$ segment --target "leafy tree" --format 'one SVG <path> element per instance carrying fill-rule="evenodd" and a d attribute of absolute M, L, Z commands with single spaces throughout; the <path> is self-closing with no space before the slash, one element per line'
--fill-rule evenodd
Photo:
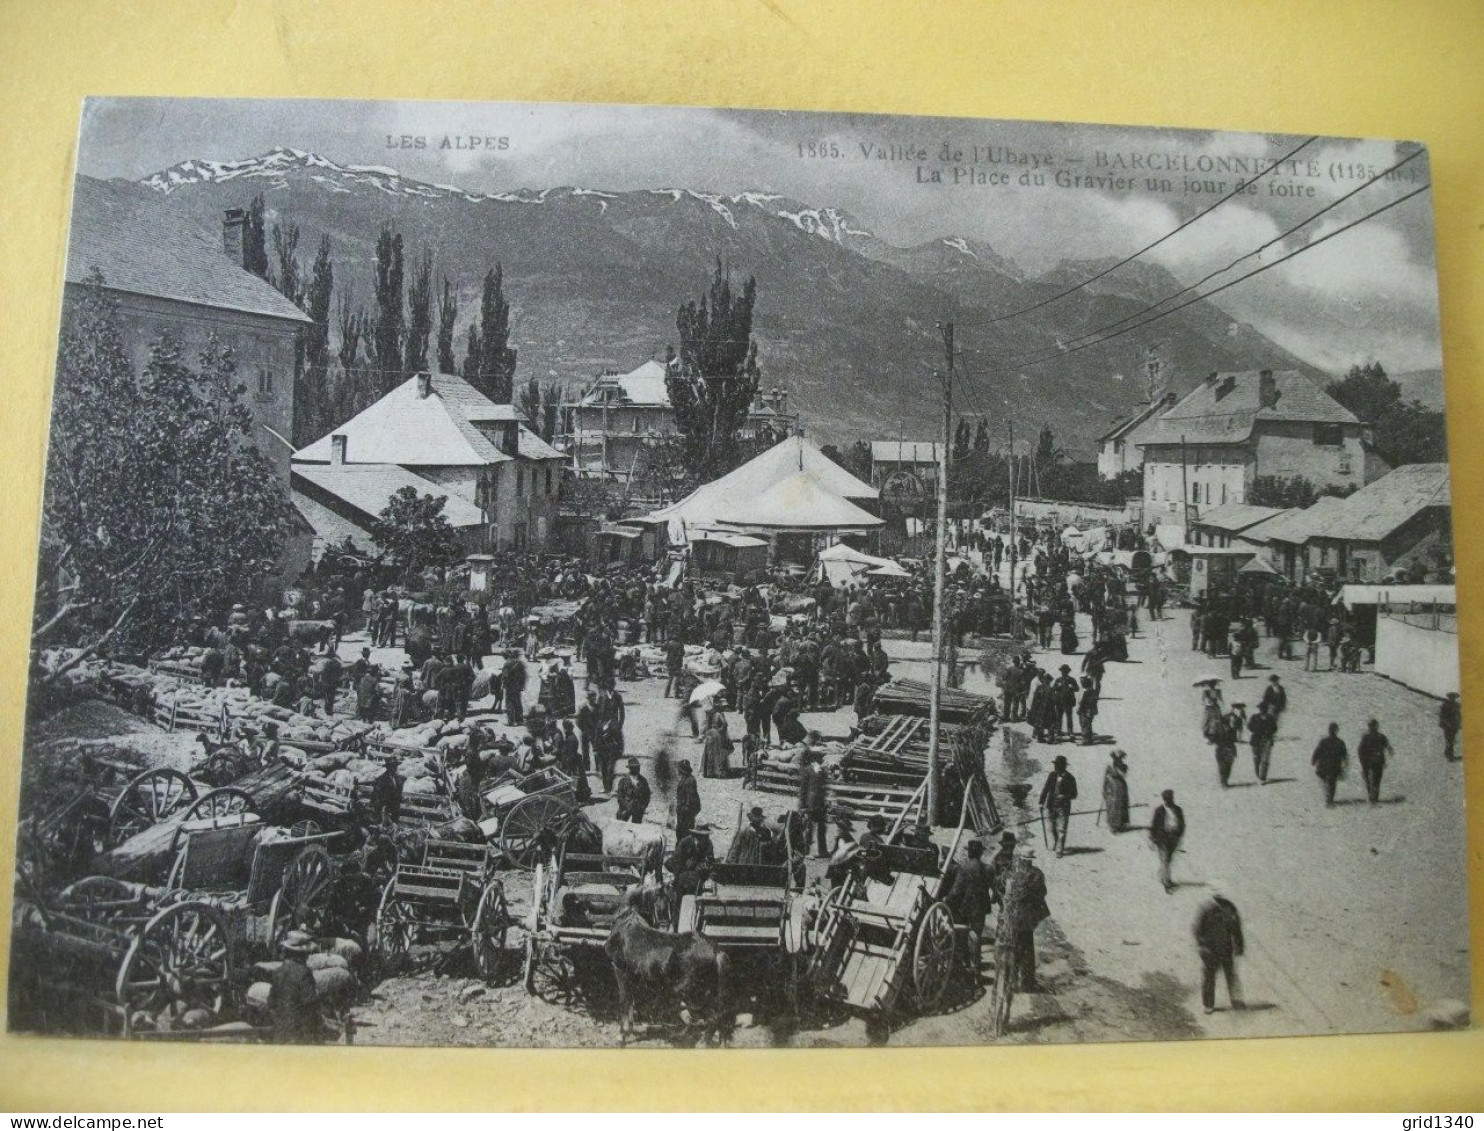
<path fill-rule="evenodd" d="M 848 449 L 843 452 L 833 445 L 822 446 L 821 453 L 841 467 L 864 482 L 870 483 L 872 467 L 871 449 L 869 443 L 859 438 Z"/>
<path fill-rule="evenodd" d="M 448 565 L 460 556 L 461 551 L 455 532 L 443 513 L 446 497 L 418 493 L 414 487 L 400 488 L 372 523 L 370 533 L 379 548 L 403 567 L 409 576 L 427 567 Z"/>
<path fill-rule="evenodd" d="M 428 349 L 432 328 L 432 286 L 431 282 L 432 256 L 430 251 L 425 250 L 417 261 L 412 282 L 407 291 L 408 309 L 408 324 L 405 342 L 405 371 L 410 374 L 428 370 Z"/>
<path fill-rule="evenodd" d="M 967 419 L 960 418 L 954 432 L 950 454 L 952 459 L 956 461 L 961 461 L 969 457 L 972 447 L 972 434 L 971 427 Z"/>
<path fill-rule="evenodd" d="M 538 427 L 541 416 L 541 387 L 537 378 L 532 377 L 521 390 L 519 407 L 521 413 L 533 428 Z"/>
<path fill-rule="evenodd" d="M 294 305 L 301 305 L 304 295 L 304 281 L 301 276 L 297 250 L 300 238 L 300 230 L 297 224 L 274 223 L 272 240 L 277 268 L 270 268 L 268 281 Z"/>
<path fill-rule="evenodd" d="M 1264 475 L 1254 477 L 1247 501 L 1253 505 L 1287 508 L 1306 508 L 1312 505 L 1319 496 L 1319 492 L 1311 481 L 1301 476 L 1290 477 Z"/>
<path fill-rule="evenodd" d="M 446 276 L 442 279 L 442 289 L 438 307 L 437 355 L 439 372 L 454 374 L 459 372 L 454 353 L 454 333 L 458 312 L 457 296 Z"/>
<path fill-rule="evenodd" d="M 742 455 L 739 435 L 761 382 L 756 343 L 751 334 L 756 294 L 756 279 L 749 276 L 740 294 L 735 293 L 718 256 L 710 289 L 699 301 L 680 306 L 676 322 L 680 343 L 679 354 L 668 362 L 666 382 L 678 430 L 684 441 L 687 465 L 693 477 L 706 482 L 738 466 Z"/>
<path fill-rule="evenodd" d="M 43 506 L 41 565 L 34 639 L 38 645 L 77 648 L 68 661 L 36 674 L 47 684 L 92 655 L 114 646 L 147 651 L 164 645 L 195 615 L 215 620 L 274 565 L 291 517 L 283 482 L 251 440 L 252 423 L 230 349 L 209 338 L 194 367 L 186 361 L 179 338 L 169 333 L 155 341 L 143 373 L 136 373 L 127 355 L 116 304 L 96 272 L 65 311 Z"/>
<path fill-rule="evenodd" d="M 1404 401 L 1400 385 L 1389 378 L 1378 361 L 1352 367 L 1342 380 L 1327 385 L 1326 392 L 1372 428 L 1372 438 L 1376 450 L 1392 465 L 1425 462 L 1442 462 L 1446 460 L 1446 440 L 1443 414 L 1429 409 L 1418 400 Z"/>
<path fill-rule="evenodd" d="M 973 450 L 980 454 L 987 454 L 990 450 L 990 443 L 987 420 L 981 418 L 977 424 L 973 441 Z"/>
<path fill-rule="evenodd" d="M 478 357 L 472 373 L 465 377 L 494 402 L 502 404 L 513 403 L 513 375 L 516 367 L 517 351 L 509 346 L 510 326 L 509 321 L 510 307 L 503 294 L 503 273 L 499 263 L 485 275 L 481 295 L 480 322 L 477 337 L 471 333 L 469 343 L 472 357 Z"/>
<path fill-rule="evenodd" d="M 265 216 L 265 201 L 262 193 L 258 193 L 251 201 L 247 211 L 246 223 L 243 235 L 243 265 L 246 270 L 266 280 L 270 272 L 266 241 Z"/>
<path fill-rule="evenodd" d="M 481 354 L 481 341 L 478 327 L 475 322 L 471 322 L 468 328 L 466 339 L 466 350 L 463 364 L 460 372 L 464 379 L 477 386 Z"/>
<path fill-rule="evenodd" d="M 376 318 L 369 340 L 372 363 L 382 392 L 387 392 L 401 382 L 404 376 L 402 349 L 406 330 L 403 302 L 403 243 L 401 235 L 394 232 L 390 225 L 385 225 L 381 230 L 376 247 L 374 268 L 375 278 Z"/>
<path fill-rule="evenodd" d="M 339 422 L 328 418 L 332 395 L 330 372 L 330 322 L 333 286 L 333 269 L 330 240 L 327 234 L 321 240 L 311 268 L 310 278 L 305 291 L 303 306 L 313 323 L 302 331 L 303 374 L 295 389 L 294 444 L 301 447 L 311 442 L 325 430 Z"/>

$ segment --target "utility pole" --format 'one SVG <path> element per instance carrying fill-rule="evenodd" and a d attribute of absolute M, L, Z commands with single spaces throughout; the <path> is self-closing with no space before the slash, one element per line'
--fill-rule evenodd
<path fill-rule="evenodd" d="M 1009 552 L 1010 571 L 1008 588 L 1010 597 L 1012 617 L 1012 634 L 1015 626 L 1016 614 L 1016 568 L 1018 553 L 1018 540 L 1015 516 L 1016 478 L 1016 462 L 1013 418 L 1007 418 L 1009 453 L 1007 463 L 1009 534 L 1010 543 Z"/>
<path fill-rule="evenodd" d="M 946 368 L 943 378 L 943 424 L 938 464 L 936 550 L 934 585 L 934 615 L 930 696 L 928 771 L 924 823 L 930 827 L 937 822 L 940 789 L 939 738 L 945 626 L 946 548 L 949 450 L 952 439 L 953 380 L 955 369 L 953 323 L 939 323 L 945 349 Z"/>
<path fill-rule="evenodd" d="M 1181 494 L 1182 536 L 1183 544 L 1189 545 L 1189 498 L 1186 438 L 1182 433 L 1180 442 L 1181 454 L 1182 490 Z"/>

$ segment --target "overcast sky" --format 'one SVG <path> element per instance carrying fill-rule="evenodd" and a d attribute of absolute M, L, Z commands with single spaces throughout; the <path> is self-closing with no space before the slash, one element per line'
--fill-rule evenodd
<path fill-rule="evenodd" d="M 1303 143 L 1303 137 L 949 119 L 584 105 L 109 99 L 90 101 L 83 118 L 78 166 L 92 176 L 139 178 L 187 159 L 234 160 L 283 146 L 313 151 L 338 162 L 390 166 L 411 177 L 485 192 L 566 185 L 614 190 L 672 187 L 727 193 L 759 191 L 784 194 L 814 207 L 843 207 L 880 238 L 904 246 L 956 235 L 984 241 L 1034 274 L 1065 260 L 1129 255 L 1214 202 L 1243 174 L 1204 166 L 1227 159 L 1266 164 Z M 1214 301 L 1313 364 L 1332 371 L 1375 358 L 1393 372 L 1441 366 L 1430 193 L 1424 193 L 1296 258 L 1225 292 Z M 1143 256 L 1189 284 L 1259 246 L 1418 149 L 1394 142 L 1320 139 L 1309 144 L 1287 165 Z M 1427 182 L 1425 152 L 1239 269 L 1282 256 Z M 1009 174 L 1009 185 L 953 183 L 953 169 L 971 166 L 987 175 Z M 1057 186 L 1057 176 L 1124 177 L 1128 183 Z M 1207 193 L 1186 192 L 1186 180 L 1223 183 Z M 388 147 L 404 136 L 424 139 L 424 148 Z M 900 160 L 879 160 L 873 153 L 895 146 Z M 1151 175 L 1171 181 L 1170 192 L 1145 183 Z M 1026 173 L 1044 176 L 1044 185 L 1019 183 Z M 945 144 L 962 159 L 939 160 Z M 946 183 L 925 181 L 936 170 Z"/>

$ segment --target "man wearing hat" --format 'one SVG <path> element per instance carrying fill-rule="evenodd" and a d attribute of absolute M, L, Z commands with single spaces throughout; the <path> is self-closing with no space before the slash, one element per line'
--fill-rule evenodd
<path fill-rule="evenodd" d="M 762 863 L 766 854 L 766 849 L 773 836 L 772 830 L 767 827 L 765 815 L 761 807 L 753 806 L 747 814 L 747 823 L 737 833 L 729 850 L 727 859 L 727 863 L 752 864 Z"/>
<path fill-rule="evenodd" d="M 691 763 L 687 760 L 680 760 L 677 767 L 678 772 L 675 797 L 675 828 L 677 842 L 681 841 L 693 827 L 701 809 L 698 787 Z"/>
<path fill-rule="evenodd" d="M 1010 869 L 1013 864 L 1018 845 L 1016 836 L 1014 832 L 1007 830 L 1001 833 L 999 843 L 1000 847 L 988 865 L 989 879 L 993 903 L 1003 903 L 1005 891 Z"/>
<path fill-rule="evenodd" d="M 400 816 L 402 793 L 402 782 L 397 772 L 398 760 L 395 755 L 387 755 L 384 759 L 383 773 L 371 783 L 368 804 L 373 819 L 382 824 L 396 824 Z"/>
<path fill-rule="evenodd" d="M 993 900 L 990 871 L 983 859 L 983 842 L 976 838 L 970 840 L 966 847 L 966 858 L 957 863 L 953 876 L 944 898 L 956 920 L 967 928 L 970 936 L 970 956 L 976 983 L 982 983 L 980 956 L 983 940 L 985 920 Z"/>
<path fill-rule="evenodd" d="M 527 677 L 526 668 L 518 649 L 508 649 L 502 671 L 502 684 L 505 696 L 505 706 L 507 722 L 511 725 L 521 725 L 524 720 L 523 696 Z"/>
<path fill-rule="evenodd" d="M 1072 804 L 1077 796 L 1077 784 L 1075 778 L 1067 768 L 1066 756 L 1057 755 L 1053 761 L 1053 770 L 1047 777 L 1039 796 L 1039 804 L 1050 824 L 1051 845 L 1055 848 L 1058 857 L 1064 855 Z"/>
<path fill-rule="evenodd" d="M 1259 783 L 1265 785 L 1268 777 L 1271 755 L 1276 735 L 1277 721 L 1272 712 L 1269 699 L 1265 696 L 1263 701 L 1259 703 L 1257 712 L 1246 724 L 1249 734 L 1255 774 Z"/>
<path fill-rule="evenodd" d="M 806 848 L 809 828 L 813 828 L 816 838 L 816 855 L 823 858 L 828 855 L 826 844 L 828 817 L 828 785 L 823 765 L 811 743 L 807 742 L 801 753 L 800 789 L 797 809 L 806 817 L 805 842 L 800 848 Z"/>
<path fill-rule="evenodd" d="M 1077 681 L 1071 674 L 1070 665 L 1062 664 L 1059 669 L 1060 674 L 1052 685 L 1054 712 L 1054 723 L 1051 729 L 1058 734 L 1065 733 L 1069 739 L 1074 735 L 1074 713 L 1077 705 L 1078 687 Z"/>
<path fill-rule="evenodd" d="M 1149 836 L 1159 856 L 1159 878 L 1166 892 L 1171 893 L 1176 889 L 1171 876 L 1171 861 L 1183 838 L 1186 827 L 1183 809 L 1175 803 L 1175 796 L 1172 790 L 1166 789 L 1161 793 L 1162 803 L 1153 814 L 1149 830 Z"/>
<path fill-rule="evenodd" d="M 1441 705 L 1439 713 L 1439 726 L 1443 733 L 1444 741 L 1444 756 L 1447 761 L 1457 760 L 1458 755 L 1455 754 L 1457 739 L 1461 729 L 1461 704 L 1459 692 L 1449 692 Z"/>
<path fill-rule="evenodd" d="M 1209 1015 L 1215 1011 L 1215 991 L 1217 972 L 1224 974 L 1232 1009 L 1243 1009 L 1244 1005 L 1235 968 L 1235 959 L 1244 953 L 1244 941 L 1240 916 L 1233 902 L 1222 894 L 1223 884 L 1219 881 L 1211 881 L 1212 897 L 1201 906 L 1194 925 L 1194 935 L 1202 965 L 1201 995 L 1204 1012 Z"/>
<path fill-rule="evenodd" d="M 710 825 L 704 822 L 696 822 L 682 835 L 678 835 L 677 846 L 666 866 L 675 874 L 672 928 L 678 930 L 680 909 L 684 896 L 698 893 L 715 862 L 714 848 L 710 836 Z"/>
<path fill-rule="evenodd" d="M 302 930 L 290 930 L 280 944 L 283 958 L 271 979 L 267 1004 L 275 1040 L 284 1043 L 316 1043 L 322 1036 L 317 994 L 313 976 L 304 960 L 315 949 L 312 937 Z"/>
<path fill-rule="evenodd" d="M 627 774 L 616 782 L 614 793 L 617 809 L 617 820 L 635 823 L 642 823 L 651 798 L 651 791 L 649 783 L 642 773 L 638 758 L 629 758 L 627 764 Z"/>

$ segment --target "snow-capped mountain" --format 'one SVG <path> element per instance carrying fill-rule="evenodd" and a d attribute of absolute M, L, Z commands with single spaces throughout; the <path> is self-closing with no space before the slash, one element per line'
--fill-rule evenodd
<path fill-rule="evenodd" d="M 1066 262 L 1035 278 L 987 244 L 949 233 L 914 247 L 893 247 L 844 209 L 765 192 L 717 193 L 698 188 L 615 189 L 561 186 L 498 192 L 421 181 L 388 167 L 345 163 L 299 149 L 280 147 L 248 160 L 187 160 L 140 180 L 168 206 L 215 226 L 225 208 L 242 207 L 262 192 L 270 222 L 299 226 L 301 258 L 312 255 L 322 236 L 330 237 L 338 291 L 368 305 L 374 244 L 387 223 L 402 234 L 409 262 L 426 248 L 460 297 L 459 343 L 478 300 L 479 280 L 498 261 L 504 268 L 522 377 L 585 379 L 603 365 L 633 367 L 675 341 L 675 309 L 703 294 L 718 259 L 735 275 L 755 275 L 759 284 L 755 326 L 766 383 L 788 387 L 817 437 L 845 442 L 906 424 L 930 435 L 938 411 L 918 376 L 939 361 L 935 321 L 955 319 L 961 346 L 982 351 L 965 357 L 971 403 L 989 412 L 1013 412 L 1031 422 L 1050 422 L 1068 447 L 1083 447 L 1141 395 L 1140 383 L 1112 381 L 1152 341 L 1162 341 L 1168 374 L 1191 383 L 1213 369 L 1303 366 L 1256 333 L 1231 336 L 1229 317 L 1212 305 L 1197 304 L 1108 349 L 1087 349 L 1032 370 L 1033 380 L 1005 379 L 988 359 L 1042 354 L 1143 308 L 1164 279 L 1137 263 L 1011 322 L 998 317 L 1043 301 L 1101 269 L 1099 264 Z"/>

